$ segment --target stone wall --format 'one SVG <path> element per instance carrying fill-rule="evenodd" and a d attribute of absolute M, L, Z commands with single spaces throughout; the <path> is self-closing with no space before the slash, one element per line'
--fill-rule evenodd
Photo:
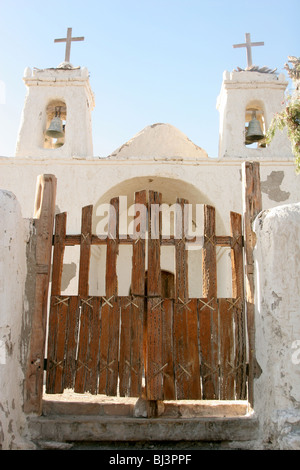
<path fill-rule="evenodd" d="M 257 359 L 263 371 L 260 377 L 255 383 L 255 411 L 260 418 L 263 443 L 282 449 L 300 449 L 300 308 L 299 304 L 300 294 L 300 203 L 276 207 L 262 212 L 255 221 L 255 230 L 257 237 L 257 243 L 255 252 L 256 260 L 256 343 Z"/>

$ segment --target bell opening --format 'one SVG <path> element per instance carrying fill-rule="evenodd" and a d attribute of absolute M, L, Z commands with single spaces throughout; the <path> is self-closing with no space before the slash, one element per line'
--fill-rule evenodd
<path fill-rule="evenodd" d="M 65 142 L 66 111 L 66 104 L 62 101 L 56 100 L 50 102 L 47 107 L 46 112 L 47 119 L 46 126 L 44 134 L 44 148 L 53 149 L 57 149 L 63 146 Z"/>
<path fill-rule="evenodd" d="M 266 147 L 265 138 L 265 121 L 263 112 L 259 109 L 248 108 L 246 111 L 245 122 L 245 146 L 248 148 L 262 148 Z"/>

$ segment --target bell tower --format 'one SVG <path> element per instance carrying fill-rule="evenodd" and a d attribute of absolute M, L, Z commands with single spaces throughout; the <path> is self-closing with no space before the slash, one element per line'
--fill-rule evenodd
<path fill-rule="evenodd" d="M 246 33 L 246 43 L 234 45 L 233 47 L 245 47 L 247 52 L 247 69 L 238 68 L 232 72 L 224 71 L 222 86 L 217 102 L 217 108 L 220 114 L 219 135 L 219 158 L 242 158 L 272 160 L 288 160 L 293 159 L 290 143 L 285 132 L 278 132 L 270 145 L 266 145 L 264 137 L 274 115 L 281 110 L 288 82 L 283 74 L 277 74 L 276 69 L 272 70 L 267 67 L 259 67 L 252 64 L 251 47 L 256 46 L 263 46 L 263 42 L 251 43 L 250 33 Z"/>
<path fill-rule="evenodd" d="M 72 38 L 72 29 L 68 28 L 67 38 L 55 40 L 55 42 L 66 42 L 66 60 L 56 68 L 42 69 L 25 69 L 23 80 L 27 88 L 27 92 L 20 125 L 15 156 L 50 157 L 70 157 L 75 156 L 82 157 L 93 156 L 92 129 L 91 114 L 95 104 L 94 97 L 90 84 L 88 70 L 84 67 L 75 67 L 69 62 L 71 41 L 76 40 L 81 40 L 85 38 Z"/>

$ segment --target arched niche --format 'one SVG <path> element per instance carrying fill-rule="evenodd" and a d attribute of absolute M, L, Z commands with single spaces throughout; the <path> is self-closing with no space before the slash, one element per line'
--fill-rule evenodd
<path fill-rule="evenodd" d="M 66 103 L 60 99 L 56 99 L 49 102 L 46 108 L 46 125 L 44 135 L 44 143 L 43 147 L 47 149 L 52 149 L 54 150 L 63 146 L 65 142 L 65 129 L 67 117 L 67 110 Z M 53 129 L 53 125 L 56 126 L 60 122 L 62 132 L 63 136 L 49 135 L 49 129 Z"/>
<path fill-rule="evenodd" d="M 120 218 L 122 218 L 125 212 L 133 205 L 135 192 L 143 190 L 153 190 L 162 193 L 162 204 L 173 205 L 178 197 L 187 200 L 191 206 L 192 213 L 193 231 L 197 229 L 197 235 L 203 233 L 203 204 L 214 205 L 212 200 L 193 185 L 182 180 L 178 179 L 149 175 L 150 176 L 137 177 L 125 180 L 114 186 L 104 193 L 94 205 L 92 229 L 94 234 L 100 235 L 97 229 L 101 220 L 100 211 L 102 205 L 108 205 L 111 199 L 118 196 L 122 202 L 120 202 Z M 90 295 L 105 295 L 105 281 L 106 247 L 93 245 L 91 253 L 90 276 Z M 119 295 L 129 295 L 131 280 L 132 245 L 120 245 L 117 266 Z M 202 250 L 200 246 L 189 250 L 189 289 L 191 297 L 202 297 Z M 161 270 L 173 274 L 175 273 L 175 246 L 162 246 L 161 251 Z M 219 270 L 221 278 L 219 284 L 220 289 L 230 289 L 231 281 L 231 270 L 229 273 L 230 259 L 220 250 L 217 254 L 219 263 L 224 263 L 224 270 Z M 226 233 L 222 215 L 216 206 L 216 233 L 222 235 Z M 128 227 L 134 215 L 127 217 Z M 231 297 L 228 293 L 223 293 L 224 297 Z M 230 287 L 222 288 L 223 284 Z M 147 269 L 147 258 L 146 260 L 146 271 Z"/>
<path fill-rule="evenodd" d="M 263 102 L 259 100 L 253 100 L 248 102 L 245 109 L 245 146 L 248 148 L 266 148 L 265 137 L 267 128 L 266 121 L 266 117 L 265 107 Z M 253 129 L 258 130 L 254 134 L 251 132 Z"/>

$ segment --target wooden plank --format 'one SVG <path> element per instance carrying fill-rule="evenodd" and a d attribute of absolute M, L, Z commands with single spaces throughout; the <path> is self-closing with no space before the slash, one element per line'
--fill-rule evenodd
<path fill-rule="evenodd" d="M 147 400 L 163 400 L 163 366 L 164 368 L 163 359 L 163 337 L 162 310 L 161 306 L 162 300 L 159 297 L 155 298 L 148 298 L 147 313 L 147 363 L 146 390 Z"/>
<path fill-rule="evenodd" d="M 120 311 L 117 297 L 118 291 L 117 266 L 117 262 L 119 239 L 119 198 L 115 198 L 110 201 L 110 208 L 108 226 L 107 255 L 106 258 L 106 296 L 103 300 L 101 312 L 101 327 L 100 350 L 99 390 L 99 393 L 105 393 L 113 396 L 117 394 L 118 376 L 119 330 Z"/>
<path fill-rule="evenodd" d="M 231 234 L 233 241 L 231 249 L 232 280 L 232 294 L 233 298 L 238 299 L 241 304 L 243 303 L 244 295 L 244 275 L 243 252 L 242 222 L 242 216 L 237 213 L 231 212 L 230 216 Z"/>
<path fill-rule="evenodd" d="M 197 299 L 191 299 L 184 304 L 175 304 L 174 321 L 174 359 L 175 367 L 176 389 L 176 399 L 201 399 L 200 370 L 198 340 L 198 326 Z"/>
<path fill-rule="evenodd" d="M 85 390 L 86 375 L 90 368 L 89 345 L 90 323 L 90 319 L 91 311 L 90 307 L 86 304 L 82 304 L 82 299 L 80 298 L 81 309 L 80 318 L 79 340 L 78 347 L 78 352 L 76 366 L 76 374 L 75 378 L 74 391 L 77 393 L 83 393 L 87 390 Z"/>
<path fill-rule="evenodd" d="M 46 333 L 49 282 L 51 261 L 53 229 L 54 221 L 56 191 L 57 181 L 54 175 L 42 175 L 38 177 L 35 204 L 34 222 L 36 229 L 36 264 L 37 270 L 35 280 L 35 298 L 34 307 L 32 313 L 32 327 L 27 364 L 25 375 L 25 386 L 24 409 L 25 413 L 31 413 L 42 414 L 43 369 Z"/>
<path fill-rule="evenodd" d="M 120 312 L 118 299 L 111 299 L 112 308 L 108 305 L 102 306 L 102 321 L 103 319 L 101 334 L 101 341 L 103 341 L 103 324 L 105 321 L 107 325 L 105 327 L 108 331 L 108 340 L 106 361 L 104 355 L 102 355 L 102 366 L 101 364 L 102 371 L 106 376 L 106 394 L 109 396 L 116 396 L 117 394 L 118 379 L 119 341 L 119 330 Z"/>
<path fill-rule="evenodd" d="M 119 378 L 120 382 L 119 387 L 119 392 L 121 397 L 131 396 L 130 391 L 131 366 L 132 368 L 131 359 L 131 328 L 135 326 L 131 324 L 132 317 L 131 312 L 131 299 L 125 298 L 120 298 L 121 314 L 121 322 L 120 345 L 119 374 Z"/>
<path fill-rule="evenodd" d="M 81 236 L 80 253 L 79 271 L 78 294 L 80 296 L 89 296 L 89 278 L 90 256 L 91 249 L 92 227 L 92 221 L 93 205 L 82 208 Z"/>
<path fill-rule="evenodd" d="M 120 396 L 126 396 L 137 397 L 141 395 L 142 389 L 143 363 L 143 327 L 144 305 L 144 298 L 140 297 L 128 296 L 130 297 L 120 298 L 121 312 L 120 356 L 119 365 L 119 378 L 120 382 L 119 386 L 120 392 Z"/>
<path fill-rule="evenodd" d="M 113 306 L 112 299 L 103 298 L 101 303 L 100 326 L 100 344 L 99 367 L 99 377 L 98 394 L 106 394 L 107 390 L 107 369 L 109 366 L 108 360 L 109 348 L 109 324 L 110 310 Z"/>
<path fill-rule="evenodd" d="M 161 212 L 158 210 L 161 203 L 161 194 L 153 191 L 149 191 L 149 208 L 148 213 L 149 217 L 148 228 L 148 265 L 147 288 L 147 294 L 149 297 L 154 296 L 161 296 L 161 277 L 160 254 L 161 230 Z"/>
<path fill-rule="evenodd" d="M 244 241 L 245 249 L 245 281 L 246 303 L 246 308 L 247 328 L 249 347 L 249 374 L 248 399 L 251 405 L 254 406 L 253 387 L 253 381 L 257 371 L 260 369 L 257 364 L 255 353 L 255 331 L 254 282 L 254 260 L 253 251 L 255 246 L 256 240 L 255 234 L 252 230 L 252 225 L 256 217 L 262 209 L 262 202 L 260 184 L 260 166 L 258 162 L 244 162 L 242 166 L 243 198 Z"/>
<path fill-rule="evenodd" d="M 52 296 L 51 300 L 49 317 L 48 338 L 47 370 L 46 381 L 46 393 L 62 393 L 65 388 L 73 388 L 74 384 L 75 365 L 77 341 L 78 315 L 78 300 L 77 296 Z"/>
<path fill-rule="evenodd" d="M 81 307 L 80 324 L 80 328 L 77 359 L 76 364 L 76 372 L 74 389 L 76 393 L 81 393 L 88 392 L 92 394 L 97 394 L 98 388 L 97 380 L 98 374 L 99 352 L 100 322 L 100 308 L 101 298 L 97 297 L 81 297 L 80 300 Z"/>
<path fill-rule="evenodd" d="M 162 306 L 162 318 L 163 332 L 162 334 L 164 339 L 163 342 L 163 349 L 162 353 L 163 359 L 163 392 L 164 400 L 176 400 L 175 379 L 174 371 L 173 348 L 173 323 L 174 305 L 174 301 L 170 299 L 164 299 Z"/>
<path fill-rule="evenodd" d="M 130 335 L 130 358 L 128 359 L 127 368 L 130 372 L 130 385 L 129 396 L 140 396 L 142 387 L 142 376 L 144 364 L 144 342 L 144 338 L 145 318 L 146 314 L 145 309 L 146 304 L 144 299 L 145 291 L 145 250 L 147 223 L 147 195 L 146 191 L 140 191 L 135 194 L 135 213 L 133 237 L 134 241 L 133 244 L 131 290 L 132 297 L 130 299 L 130 321 L 132 326 L 128 334 Z M 122 340 L 121 342 L 120 357 L 122 357 Z"/>
<path fill-rule="evenodd" d="M 174 308 L 174 353 L 175 365 L 176 393 L 177 399 L 186 399 L 188 395 L 188 383 L 190 376 L 188 357 L 187 308 L 184 306 L 188 301 L 188 283 L 187 276 L 188 270 L 187 261 L 187 252 L 185 248 L 184 227 L 184 200 L 178 198 L 176 202 L 175 225 L 175 298 L 176 302 Z"/>
<path fill-rule="evenodd" d="M 149 191 L 148 212 L 149 216 L 148 227 L 148 261 L 147 294 L 148 298 L 147 307 L 146 338 L 146 394 L 148 400 L 163 400 L 163 378 L 162 367 L 164 366 L 162 357 L 163 347 L 162 329 L 163 331 L 161 304 L 161 278 L 160 255 L 161 223 L 161 214 L 158 207 L 161 203 L 161 194 L 153 191 Z"/>
<path fill-rule="evenodd" d="M 60 302 L 61 286 L 61 282 L 63 267 L 63 259 L 65 247 L 66 225 L 67 216 L 66 213 L 56 214 L 55 221 L 55 229 L 52 272 L 51 300 L 50 305 L 48 334 L 46 387 L 47 393 L 62 393 L 63 388 L 62 373 L 64 366 L 64 350 L 62 342 L 64 342 L 66 331 L 66 319 L 68 308 L 68 301 Z"/>
<path fill-rule="evenodd" d="M 51 299 L 51 303 L 54 302 L 54 305 L 52 311 L 55 314 L 57 327 L 55 338 L 56 339 L 55 350 L 55 354 L 53 358 L 53 355 L 51 361 L 51 357 L 47 358 L 49 361 L 49 367 L 53 371 L 54 375 L 54 382 L 53 386 L 52 393 L 62 393 L 64 389 L 64 378 L 65 358 L 66 340 L 67 324 L 67 320 L 69 305 L 69 299 L 66 297 L 56 297 L 56 296 Z M 52 332 L 49 328 L 49 341 L 51 340 Z M 49 369 L 48 370 L 49 374 L 50 375 Z"/>
<path fill-rule="evenodd" d="M 215 236 L 215 242 L 216 246 L 231 247 L 232 245 L 232 238 L 229 236 Z M 66 246 L 73 246 L 80 245 L 81 241 L 81 234 L 76 234 L 74 235 L 66 235 L 66 240 L 65 242 Z M 92 239 L 91 244 L 94 245 L 107 245 L 107 235 L 92 235 Z M 170 238 L 161 238 L 161 246 L 175 246 L 175 239 L 173 235 L 170 235 Z M 120 234 L 119 244 L 130 245 L 133 243 L 131 235 L 125 235 Z M 198 237 L 194 237 L 188 240 L 190 245 L 195 242 L 199 242 Z"/>
<path fill-rule="evenodd" d="M 61 293 L 61 281 L 63 269 L 63 260 L 65 248 L 66 229 L 67 215 L 66 213 L 61 213 L 56 215 L 55 220 L 55 228 L 54 243 L 53 256 L 52 277 L 51 296 L 59 296 Z"/>
<path fill-rule="evenodd" d="M 217 292 L 217 268 L 216 255 L 215 232 L 215 207 L 204 205 L 204 229 L 203 266 L 203 296 L 206 299 L 200 299 L 199 312 L 200 329 L 201 361 L 203 392 L 203 399 L 217 399 L 219 395 L 218 370 L 218 315 Z M 203 302 L 208 304 L 204 306 Z"/>
<path fill-rule="evenodd" d="M 187 306 L 187 330 L 188 344 L 187 343 L 188 350 L 188 363 L 190 372 L 189 383 L 189 387 L 187 399 L 201 399 L 202 391 L 201 391 L 200 368 L 200 363 L 198 335 L 198 317 L 197 306 L 198 302 L 197 299 L 191 299 Z"/>
<path fill-rule="evenodd" d="M 219 306 L 220 324 L 220 400 L 235 400 L 235 358 L 234 335 L 234 324 L 233 319 L 234 315 L 233 308 L 233 299 L 218 299 Z"/>
<path fill-rule="evenodd" d="M 212 298 L 217 298 L 217 269 L 216 256 L 215 233 L 215 208 L 211 206 L 205 205 L 204 208 L 204 235 L 203 258 L 203 297 Z"/>
<path fill-rule="evenodd" d="M 236 399 L 241 400 L 247 400 L 247 362 L 246 339 L 246 329 L 245 312 L 245 308 L 243 304 L 240 309 L 234 305 L 233 309 L 234 319 L 235 329 L 234 327 L 235 335 L 235 363 L 236 391 Z"/>
<path fill-rule="evenodd" d="M 144 323 L 145 305 L 145 301 L 143 297 L 133 297 L 131 305 L 131 322 L 132 326 L 131 331 L 131 355 L 130 359 L 131 369 L 130 367 L 131 381 L 130 396 L 135 397 L 141 396 L 142 390 L 143 366 L 144 362 L 143 355 Z"/>
<path fill-rule="evenodd" d="M 97 394 L 98 388 L 98 375 L 99 353 L 100 324 L 100 308 L 101 298 L 97 297 L 91 297 L 86 299 L 81 299 L 81 303 L 85 303 L 84 308 L 89 309 L 89 339 L 88 356 L 87 360 L 88 366 L 85 371 L 86 373 L 85 381 L 85 385 L 84 390 L 92 394 Z"/>
<path fill-rule="evenodd" d="M 69 308 L 67 322 L 66 354 L 65 362 L 64 375 L 64 388 L 74 389 L 75 383 L 76 366 L 77 356 L 78 336 L 79 330 L 80 308 L 80 298 L 77 296 L 70 296 L 69 303 Z"/>
<path fill-rule="evenodd" d="M 246 379 L 246 330 L 244 310 L 244 266 L 243 257 L 242 234 L 242 219 L 240 214 L 231 212 L 230 216 L 231 224 L 231 234 L 233 241 L 231 252 L 232 276 L 232 294 L 234 298 L 234 305 L 233 309 L 235 326 L 235 354 L 236 388 L 236 399 L 246 399 L 247 386 Z"/>
<path fill-rule="evenodd" d="M 183 304 L 176 302 L 174 306 L 174 317 L 173 321 L 174 327 L 174 357 L 176 389 L 176 397 L 178 400 L 187 398 L 188 393 L 188 382 L 190 375 L 188 356 L 188 349 L 187 316 L 187 310 Z"/>
<path fill-rule="evenodd" d="M 211 399 L 219 399 L 219 368 L 218 345 L 218 304 L 215 298 L 208 299 L 206 298 L 198 299 L 199 331 L 200 355 L 201 366 L 202 388 L 202 398 L 210 400 Z"/>
<path fill-rule="evenodd" d="M 254 261 L 253 252 L 256 242 L 256 238 L 255 234 L 252 230 L 252 225 L 256 217 L 262 209 L 262 205 L 260 183 L 260 167 L 258 162 L 245 162 L 242 167 L 243 183 L 244 190 L 243 199 L 244 223 L 245 254 L 246 270 L 246 298 L 248 302 L 254 303 Z"/>
<path fill-rule="evenodd" d="M 176 202 L 175 225 L 175 229 L 177 238 L 175 240 L 175 270 L 176 274 L 175 281 L 176 298 L 177 302 L 184 303 L 188 300 L 189 295 L 188 288 L 188 252 L 185 245 L 185 216 L 184 205 L 189 203 L 187 200 L 178 198 Z"/>
<path fill-rule="evenodd" d="M 143 220 L 147 217 L 147 202 L 146 198 L 147 196 L 146 191 L 140 191 L 135 194 L 135 203 L 136 211 L 134 220 L 133 243 L 132 268 L 131 291 L 131 295 L 145 295 L 145 243 L 147 224 L 147 220 Z"/>

